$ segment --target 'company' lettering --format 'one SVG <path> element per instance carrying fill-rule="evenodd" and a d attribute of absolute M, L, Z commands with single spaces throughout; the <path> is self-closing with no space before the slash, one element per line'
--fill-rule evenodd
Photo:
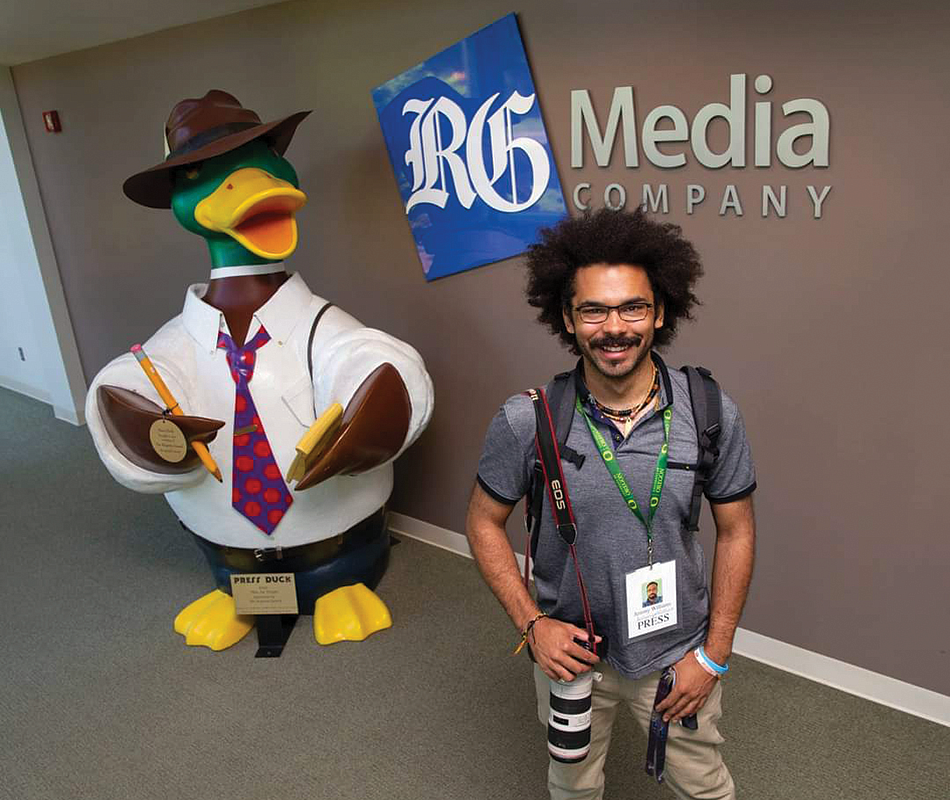
<path fill-rule="evenodd" d="M 785 219 L 788 209 L 788 186 L 784 184 L 776 187 L 766 184 L 761 187 L 761 218 L 773 216 Z M 640 207 L 645 211 L 666 214 L 670 213 L 669 186 L 664 183 L 658 186 L 655 193 L 652 184 L 643 184 L 642 191 L 643 201 Z M 738 189 L 733 183 L 724 187 L 718 209 L 719 216 L 743 217 L 743 207 Z M 807 194 L 806 207 L 809 200 L 814 219 L 821 219 L 823 215 L 823 204 L 832 188 L 829 184 L 819 188 L 808 184 L 805 188 Z M 693 215 L 706 199 L 706 188 L 698 184 L 688 184 L 685 188 L 685 210 L 688 215 Z M 612 182 L 604 192 L 604 206 L 612 210 L 620 210 L 625 207 L 626 190 L 618 184 Z M 592 207 L 588 201 L 593 188 L 588 181 L 576 185 L 573 194 L 574 207 L 584 212 Z M 625 202 L 613 202 L 617 197 Z"/>

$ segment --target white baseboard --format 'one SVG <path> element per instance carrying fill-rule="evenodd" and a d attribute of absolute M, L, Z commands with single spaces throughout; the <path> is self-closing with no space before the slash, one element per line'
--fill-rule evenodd
<path fill-rule="evenodd" d="M 55 418 L 68 422 L 76 426 L 85 426 L 85 416 L 83 407 L 76 408 L 68 407 L 55 404 L 49 394 L 38 388 L 22 383 L 10 378 L 0 376 L 0 387 L 6 388 L 35 400 L 51 406 Z"/>
<path fill-rule="evenodd" d="M 466 557 L 473 558 L 466 536 L 397 512 L 390 512 L 389 519 L 389 527 L 392 532 L 404 535 Z M 514 553 L 519 569 L 523 573 L 524 568 L 524 556 L 518 553 Z"/>
<path fill-rule="evenodd" d="M 79 427 L 85 425 L 85 418 L 84 409 L 81 407 L 77 409 L 65 407 L 53 404 L 53 411 L 56 418 L 67 422 Z"/>
<path fill-rule="evenodd" d="M 738 628 L 733 650 L 741 655 L 783 670 L 855 695 L 950 727 L 950 697 L 808 650 L 745 629 Z"/>
<path fill-rule="evenodd" d="M 0 376 L 0 386 L 46 404 L 50 404 L 50 397 L 45 391 L 37 387 L 23 383 L 12 378 L 4 376 Z"/>
<path fill-rule="evenodd" d="M 750 631 L 738 628 L 733 649 L 737 654 L 880 704 L 950 727 L 950 697 Z M 464 535 L 392 511 L 389 522 L 393 532 L 433 545 L 468 558 L 472 558 L 467 539 Z M 520 570 L 524 567 L 524 557 L 516 553 Z"/>
<path fill-rule="evenodd" d="M 389 512 L 389 527 L 392 532 L 404 535 L 466 557 L 472 558 L 467 538 L 463 535 L 397 512 Z"/>

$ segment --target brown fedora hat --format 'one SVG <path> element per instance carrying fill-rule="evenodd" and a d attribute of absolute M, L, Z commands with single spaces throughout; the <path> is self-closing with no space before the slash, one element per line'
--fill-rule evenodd
<path fill-rule="evenodd" d="M 233 150 L 255 139 L 266 136 L 279 155 L 284 154 L 298 125 L 311 111 L 299 112 L 275 121 L 263 123 L 254 111 L 244 108 L 235 97 L 221 90 L 210 90 L 203 98 L 182 100 L 173 108 L 165 127 L 167 155 L 163 162 L 128 178 L 123 185 L 124 193 L 135 202 L 152 208 L 169 208 L 171 204 L 172 185 L 171 171 L 175 168 L 198 162 Z"/>

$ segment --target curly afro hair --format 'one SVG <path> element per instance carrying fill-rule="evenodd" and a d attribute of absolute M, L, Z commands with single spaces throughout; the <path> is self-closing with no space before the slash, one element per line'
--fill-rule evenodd
<path fill-rule="evenodd" d="M 692 289 L 704 271 L 694 246 L 683 237 L 679 225 L 653 221 L 639 208 L 632 212 L 601 209 L 576 218 L 568 218 L 553 226 L 540 230 L 541 242 L 530 247 L 527 253 L 528 280 L 526 294 L 529 305 L 540 309 L 537 320 L 546 326 L 577 354 L 574 336 L 566 330 L 561 310 L 569 307 L 574 293 L 574 280 L 577 269 L 596 264 L 626 264 L 640 266 L 646 271 L 657 302 L 664 307 L 664 326 L 655 332 L 654 346 L 663 348 L 674 339 L 680 320 L 692 318 L 691 309 L 700 303 Z"/>

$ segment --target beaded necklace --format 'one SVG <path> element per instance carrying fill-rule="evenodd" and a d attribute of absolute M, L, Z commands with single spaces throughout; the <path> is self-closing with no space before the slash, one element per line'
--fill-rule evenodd
<path fill-rule="evenodd" d="M 625 424 L 642 411 L 648 405 L 650 401 L 657 397 L 659 389 L 658 373 L 655 364 L 652 364 L 652 379 L 650 388 L 643 400 L 636 406 L 628 409 L 613 409 L 602 404 L 594 398 L 593 394 L 589 394 L 590 400 L 603 416 L 613 421 Z"/>

